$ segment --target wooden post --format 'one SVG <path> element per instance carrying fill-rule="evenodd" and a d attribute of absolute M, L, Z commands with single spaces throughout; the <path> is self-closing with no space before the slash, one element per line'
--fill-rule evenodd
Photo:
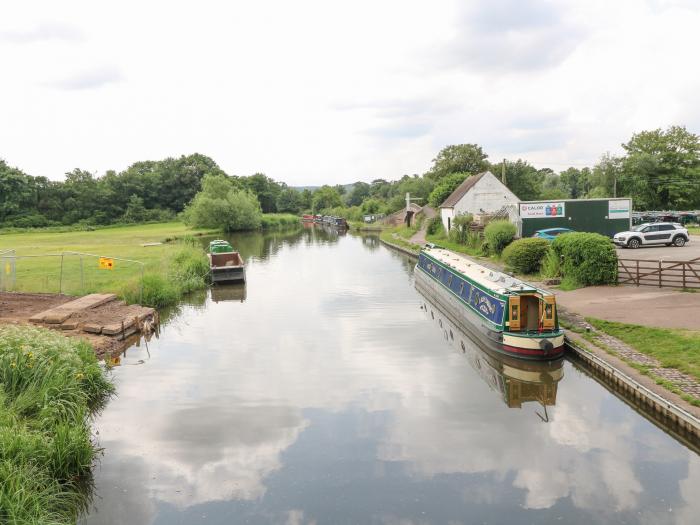
<path fill-rule="evenodd" d="M 636 260 L 636 282 L 638 288 L 640 286 L 639 269 L 639 260 Z"/>
<path fill-rule="evenodd" d="M 659 260 L 658 265 L 659 270 L 658 273 L 659 287 L 662 287 L 662 278 L 661 274 L 662 270 L 662 264 L 661 260 Z"/>
<path fill-rule="evenodd" d="M 682 269 L 682 273 L 683 287 L 685 290 L 686 286 L 686 263 L 683 263 Z"/>

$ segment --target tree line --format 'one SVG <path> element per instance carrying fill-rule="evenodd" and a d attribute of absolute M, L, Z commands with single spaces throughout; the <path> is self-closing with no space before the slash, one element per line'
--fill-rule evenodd
<path fill-rule="evenodd" d="M 226 179 L 226 188 L 254 197 L 263 213 L 282 212 L 295 213 L 307 212 L 335 214 L 358 220 L 364 214 L 391 213 L 404 207 L 406 192 L 436 208 L 467 177 L 488 170 L 505 179 L 506 185 L 522 200 L 550 200 L 572 198 L 632 197 L 636 210 L 665 209 L 700 209 L 700 138 L 679 125 L 635 134 L 623 146 L 624 154 L 619 156 L 606 154 L 592 167 L 570 167 L 558 173 L 548 168 L 538 169 L 521 159 L 493 163 L 478 144 L 458 144 L 445 147 L 435 157 L 429 170 L 422 174 L 405 175 L 397 180 L 376 179 L 369 183 L 360 181 L 348 186 L 328 185 L 313 189 L 296 190 L 261 173 L 248 176 L 229 176 L 209 157 L 197 154 L 155 161 L 136 162 L 121 172 L 107 171 L 102 177 L 80 169 L 67 172 L 64 181 L 53 181 L 43 177 L 34 177 L 0 160 L 0 222 L 1 226 L 34 227 L 76 223 L 107 224 L 118 222 L 139 222 L 172 219 L 183 211 L 203 189 L 203 178 Z M 211 193 L 218 185 L 213 181 L 209 187 Z"/>

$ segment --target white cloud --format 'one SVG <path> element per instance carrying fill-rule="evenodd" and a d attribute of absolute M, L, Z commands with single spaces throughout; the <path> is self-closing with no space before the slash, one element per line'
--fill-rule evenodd
<path fill-rule="evenodd" d="M 5 8 L 0 23 L 0 53 L 5 81 L 0 86 L 0 156 L 30 173 L 58 178 L 76 166 L 95 172 L 124 168 L 134 161 L 198 152 L 212 156 L 227 172 L 244 175 L 259 171 L 292 184 L 340 183 L 424 172 L 441 146 L 459 142 L 480 143 L 493 159 L 521 156 L 542 167 L 594 162 L 604 151 L 619 151 L 619 144 L 639 130 L 686 123 L 695 133 L 700 125 L 694 94 L 700 87 L 700 73 L 693 66 L 700 41 L 700 4 L 683 0 L 556 1 L 542 0 L 401 1 L 333 3 L 316 0 L 234 3 L 214 0 L 201 7 L 182 2 L 127 2 L 107 11 L 93 2 L 16 2 Z M 525 130 L 516 124 L 526 120 L 531 123 Z"/>

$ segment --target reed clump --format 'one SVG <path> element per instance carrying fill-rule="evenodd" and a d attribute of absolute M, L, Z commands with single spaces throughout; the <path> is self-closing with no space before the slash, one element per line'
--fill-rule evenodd
<path fill-rule="evenodd" d="M 102 407 L 115 390 L 105 368 L 98 363 L 93 350 L 88 343 L 67 338 L 56 332 L 39 328 L 16 326 L 0 326 L 0 523 L 16 524 L 25 523 L 72 524 L 87 501 L 87 495 L 78 487 L 91 477 L 91 468 L 98 451 L 90 430 L 91 415 Z"/>

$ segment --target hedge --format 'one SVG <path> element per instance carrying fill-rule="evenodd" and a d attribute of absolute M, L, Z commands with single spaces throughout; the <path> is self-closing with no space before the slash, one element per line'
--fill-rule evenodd
<path fill-rule="evenodd" d="M 506 246 L 512 242 L 516 235 L 517 231 L 516 227 L 508 221 L 503 220 L 499 220 L 488 223 L 483 233 L 490 251 L 500 255 Z"/>
<path fill-rule="evenodd" d="M 572 279 L 580 285 L 586 286 L 591 285 L 617 283 L 617 256 L 615 248 L 609 238 L 599 234 L 593 233 L 574 232 L 558 236 L 552 243 L 552 249 L 562 260 L 561 270 L 564 277 Z"/>
<path fill-rule="evenodd" d="M 540 269 L 541 264 L 549 249 L 550 244 L 547 240 L 539 238 L 525 238 L 514 241 L 504 249 L 502 256 L 507 266 L 519 273 L 526 274 L 537 273 Z"/>

